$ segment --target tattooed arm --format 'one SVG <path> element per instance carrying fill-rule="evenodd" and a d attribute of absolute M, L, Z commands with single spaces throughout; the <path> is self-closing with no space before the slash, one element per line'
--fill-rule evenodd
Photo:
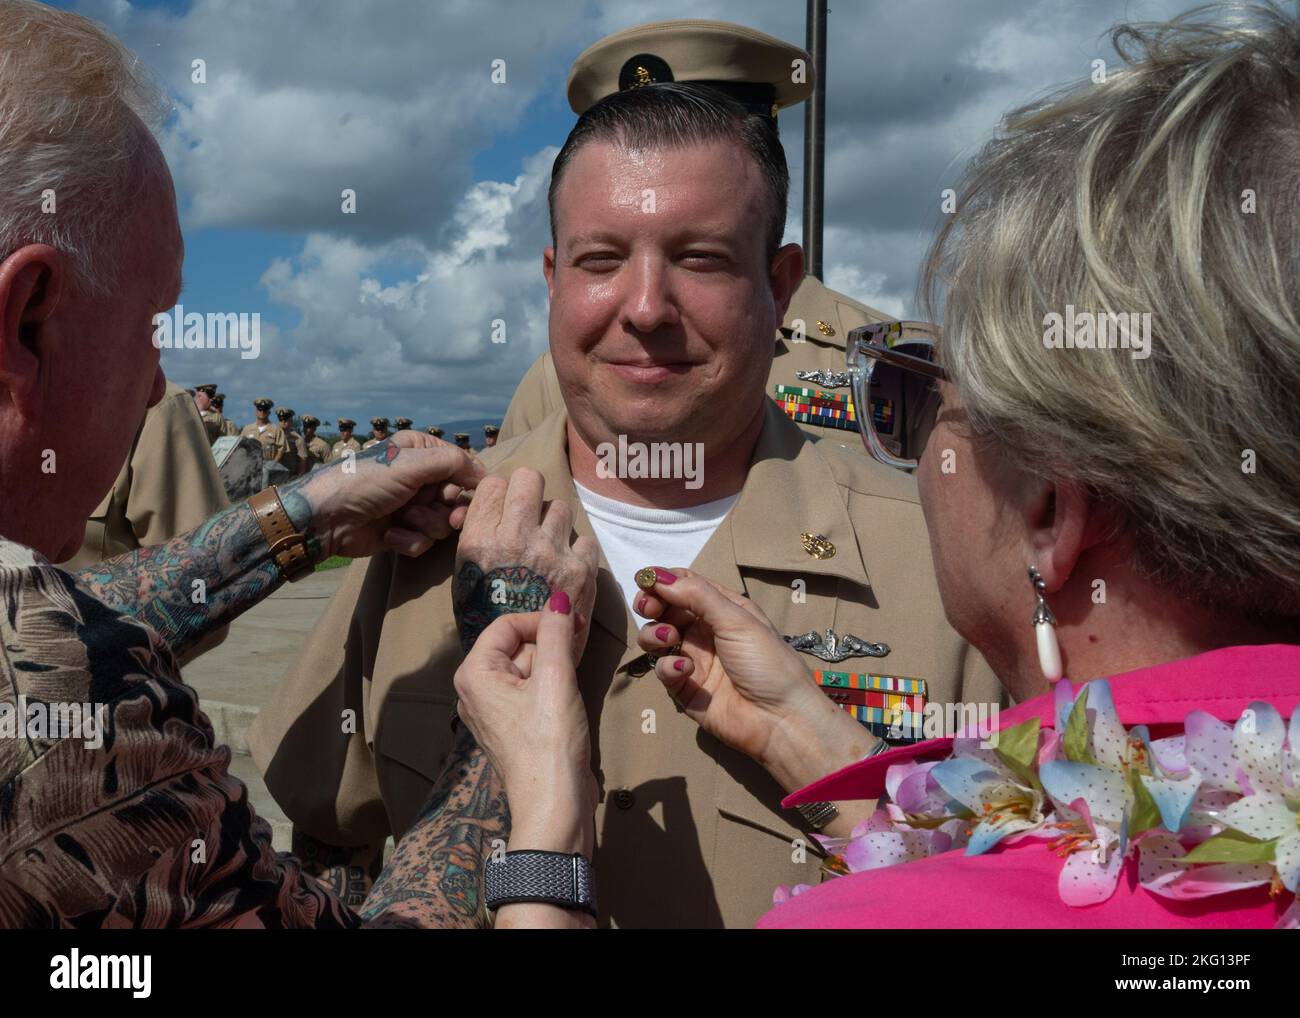
<path fill-rule="evenodd" d="M 292 832 L 291 853 L 301 861 L 303 871 L 329 887 L 342 902 L 353 910 L 359 910 L 380 874 L 383 863 L 384 841 L 357 847 L 333 846 L 317 840 L 294 826 Z"/>
<path fill-rule="evenodd" d="M 485 907 L 484 868 L 492 852 L 533 849 L 592 855 L 591 813 L 587 796 L 575 796 L 553 806 L 539 798 L 521 799 L 521 814 L 514 832 L 505 791 L 485 752 L 477 745 L 467 726 L 462 725 L 448 762 L 424 809 L 398 846 L 360 911 L 367 928 L 486 928 L 489 924 Z M 596 924 L 592 916 L 545 904 L 522 903 L 502 906 L 494 915 L 496 928 L 591 928 Z"/>
<path fill-rule="evenodd" d="M 461 487 L 473 487 L 483 475 L 482 466 L 458 449 L 417 432 L 406 432 L 363 453 L 279 486 L 281 500 L 296 529 L 306 535 L 308 551 L 314 562 L 334 554 L 356 557 L 387 549 L 418 556 L 460 524 L 466 510 L 452 507 Z M 201 526 L 162 545 L 144 548 L 101 562 L 75 574 L 80 585 L 109 606 L 151 624 L 163 636 L 178 655 L 208 633 L 229 622 L 272 592 L 283 581 L 248 503 L 240 503 L 216 515 Z"/>
<path fill-rule="evenodd" d="M 496 842 L 504 843 L 510 832 L 510 815 L 504 790 L 466 726 L 462 725 L 445 766 L 424 808 L 398 845 L 361 909 L 362 918 L 372 927 L 481 928 L 488 925 L 483 902 L 483 867 Z"/>
<path fill-rule="evenodd" d="M 242 502 L 217 514 L 194 530 L 156 546 L 138 549 L 80 570 L 75 574 L 79 585 L 113 609 L 148 623 L 162 635 L 178 657 L 210 632 L 226 624 L 273 592 L 284 581 L 250 508 Z M 301 530 L 308 511 L 301 496 L 281 490 L 281 498 L 296 528 Z M 310 534 L 308 541 L 313 560 L 320 559 L 320 538 Z"/>

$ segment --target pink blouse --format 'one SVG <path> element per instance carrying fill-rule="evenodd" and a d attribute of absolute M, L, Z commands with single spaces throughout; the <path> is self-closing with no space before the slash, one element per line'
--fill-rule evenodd
<path fill-rule="evenodd" d="M 974 857 L 959 849 L 910 863 L 834 878 L 779 905 L 760 919 L 758 928 L 1039 928 L 1271 928 L 1294 899 L 1288 892 L 1271 899 L 1266 889 L 1257 888 L 1188 901 L 1175 901 L 1150 893 L 1138 884 L 1135 861 L 1129 859 L 1113 897 L 1100 904 L 1080 908 L 1064 905 L 1057 890 L 1062 861 L 1041 839 L 1026 839 Z M 1110 678 L 1113 702 L 1123 725 L 1180 726 L 1189 712 L 1199 709 L 1232 724 L 1253 701 L 1268 701 L 1286 718 L 1300 705 L 1300 645 L 1234 646 Z M 936 739 L 888 751 L 838 771 L 789 796 L 782 804 L 876 798 L 884 793 L 885 771 L 904 760 L 938 757 L 950 750 L 953 739 Z M 997 727 L 1003 730 L 1037 714 L 1044 726 L 1054 726 L 1054 696 L 1049 693 L 1000 714 Z"/>

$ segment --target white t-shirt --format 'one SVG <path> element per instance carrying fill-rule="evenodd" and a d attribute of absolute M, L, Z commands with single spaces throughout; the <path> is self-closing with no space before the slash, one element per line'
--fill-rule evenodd
<path fill-rule="evenodd" d="M 641 568 L 655 565 L 667 568 L 690 565 L 737 500 L 739 494 L 689 507 L 674 509 L 659 509 L 626 504 L 598 494 L 575 482 L 575 489 L 606 559 L 619 583 L 630 611 L 640 590 L 635 583 L 634 574 Z M 644 621 L 633 613 L 638 622 Z"/>

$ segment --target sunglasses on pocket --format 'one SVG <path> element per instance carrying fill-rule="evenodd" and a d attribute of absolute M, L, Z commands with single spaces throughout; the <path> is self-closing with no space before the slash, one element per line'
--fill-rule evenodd
<path fill-rule="evenodd" d="M 893 321 L 869 324 L 850 331 L 847 342 L 847 363 L 859 429 L 869 453 L 881 463 L 907 471 L 917 466 L 934 425 L 940 403 L 938 382 L 950 380 L 945 369 L 935 362 L 938 328 L 926 322 Z"/>

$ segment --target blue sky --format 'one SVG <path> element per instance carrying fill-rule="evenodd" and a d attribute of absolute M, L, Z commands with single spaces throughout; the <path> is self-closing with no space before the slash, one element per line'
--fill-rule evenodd
<path fill-rule="evenodd" d="M 572 59 L 602 36 L 635 24 L 683 16 L 737 21 L 801 44 L 805 5 L 799 0 L 546 0 L 367 0 L 190 0 L 59 0 L 113 30 L 163 85 L 176 108 L 159 137 L 177 185 L 187 250 L 183 302 L 187 311 L 261 313 L 263 353 L 254 361 L 223 350 L 164 350 L 164 367 L 180 385 L 215 380 L 228 395 L 227 414 L 244 424 L 259 394 L 323 418 L 410 415 L 418 425 L 501 415 L 518 378 L 546 345 L 546 297 L 539 264 L 546 237 L 545 192 L 551 158 L 575 120 L 562 93 Z M 1189 5 L 1171 0 L 843 0 L 832 5 L 829 37 L 826 274 L 828 284 L 891 314 L 909 313 L 916 267 L 937 216 L 939 196 L 1009 108 L 1052 85 L 1088 74 L 1092 58 L 1115 59 L 1103 32 L 1117 19 L 1169 17 Z M 780 124 L 794 178 L 788 239 L 799 239 L 803 113 L 783 112 Z M 357 215 L 340 213 L 341 189 L 357 191 Z M 489 342 L 491 321 L 507 321 L 507 343 Z M 492 60 L 506 60 L 507 82 L 490 82 Z M 206 60 L 206 82 L 190 80 L 194 59 Z"/>

